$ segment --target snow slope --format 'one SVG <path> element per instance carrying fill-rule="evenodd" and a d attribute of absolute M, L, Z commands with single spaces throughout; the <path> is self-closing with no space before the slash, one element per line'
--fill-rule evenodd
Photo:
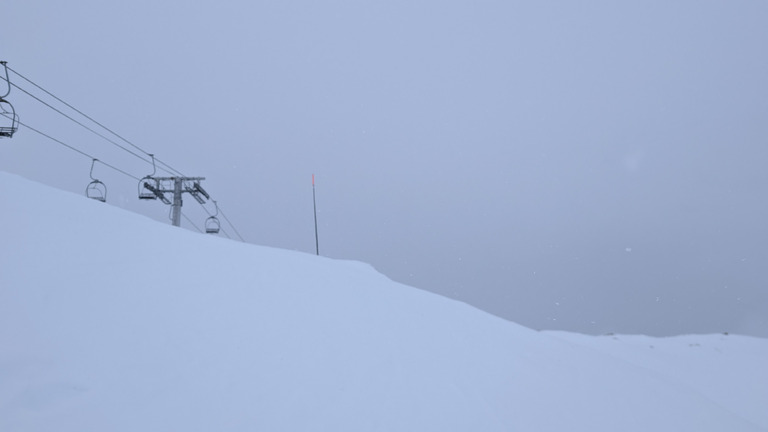
<path fill-rule="evenodd" d="M 6 231 L 0 246 L 0 431 L 545 431 L 768 431 L 768 340 L 735 335 L 685 336 L 661 339 L 638 336 L 591 336 L 530 330 L 455 301 L 392 282 L 367 265 L 244 244 L 174 228 L 119 209 L 0 172 L 0 224 Z"/>

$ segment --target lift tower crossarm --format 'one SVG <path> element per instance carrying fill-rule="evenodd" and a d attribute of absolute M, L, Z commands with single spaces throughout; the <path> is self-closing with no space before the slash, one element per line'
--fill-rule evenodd
<path fill-rule="evenodd" d="M 180 226 L 181 212 L 181 208 L 183 204 L 182 197 L 182 193 L 186 192 L 192 194 L 199 201 L 198 188 L 192 188 L 183 186 L 185 182 L 193 182 L 199 186 L 199 182 L 206 179 L 203 177 L 152 177 L 158 182 L 159 186 L 152 191 L 159 196 L 166 193 L 173 193 L 172 210 L 172 224 L 175 226 Z M 171 183 L 172 187 L 166 188 L 165 183 Z"/>

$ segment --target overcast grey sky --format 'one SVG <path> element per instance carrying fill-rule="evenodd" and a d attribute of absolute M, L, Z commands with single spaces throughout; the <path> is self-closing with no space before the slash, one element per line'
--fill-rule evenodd
<path fill-rule="evenodd" d="M 766 161 L 768 157 L 768 3 L 761 1 L 542 2 L 492 1 L 348 1 L 200 2 L 136 0 L 130 2 L 10 0 L 1 6 L 0 60 L 186 174 L 207 177 L 205 185 L 249 243 L 314 252 L 311 175 L 316 174 L 321 254 L 368 262 L 393 279 L 464 301 L 532 328 L 661 335 L 728 331 L 768 337 Z M 82 194 L 91 161 L 23 127 L 12 140 L 0 140 L 0 169 Z M 9 98 L 23 121 L 139 177 L 151 173 L 149 166 L 71 123 L 14 88 Z M 138 202 L 134 180 L 98 165 L 95 174 L 109 186 L 109 202 L 166 222 L 168 208 L 157 202 Z M 184 212 L 199 225 L 207 215 L 189 198 Z M 26 89 L 34 88 L 12 75 L 12 80 Z M 168 251 L 147 251 L 166 259 Z"/>

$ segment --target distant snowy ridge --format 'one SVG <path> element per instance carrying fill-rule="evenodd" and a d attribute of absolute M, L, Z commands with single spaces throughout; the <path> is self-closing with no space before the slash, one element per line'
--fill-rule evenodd
<path fill-rule="evenodd" d="M 473 307 L 388 280 L 367 265 L 234 242 L 175 228 L 117 208 L 0 172 L 0 225 L 6 229 L 0 248 L 0 431 L 441 431 L 768 431 L 768 340 L 736 335 L 712 335 L 659 338 L 620 335 L 597 337 L 559 332 L 537 332 L 479 311 Z"/>

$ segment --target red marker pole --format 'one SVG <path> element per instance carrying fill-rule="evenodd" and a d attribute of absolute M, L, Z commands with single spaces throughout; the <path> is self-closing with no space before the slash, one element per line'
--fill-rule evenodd
<path fill-rule="evenodd" d="M 315 178 L 313 173 L 312 175 L 313 200 L 314 220 L 315 233 L 316 247 L 316 255 L 319 255 L 319 245 L 318 233 L 317 216 L 316 205 L 315 182 Z"/>

